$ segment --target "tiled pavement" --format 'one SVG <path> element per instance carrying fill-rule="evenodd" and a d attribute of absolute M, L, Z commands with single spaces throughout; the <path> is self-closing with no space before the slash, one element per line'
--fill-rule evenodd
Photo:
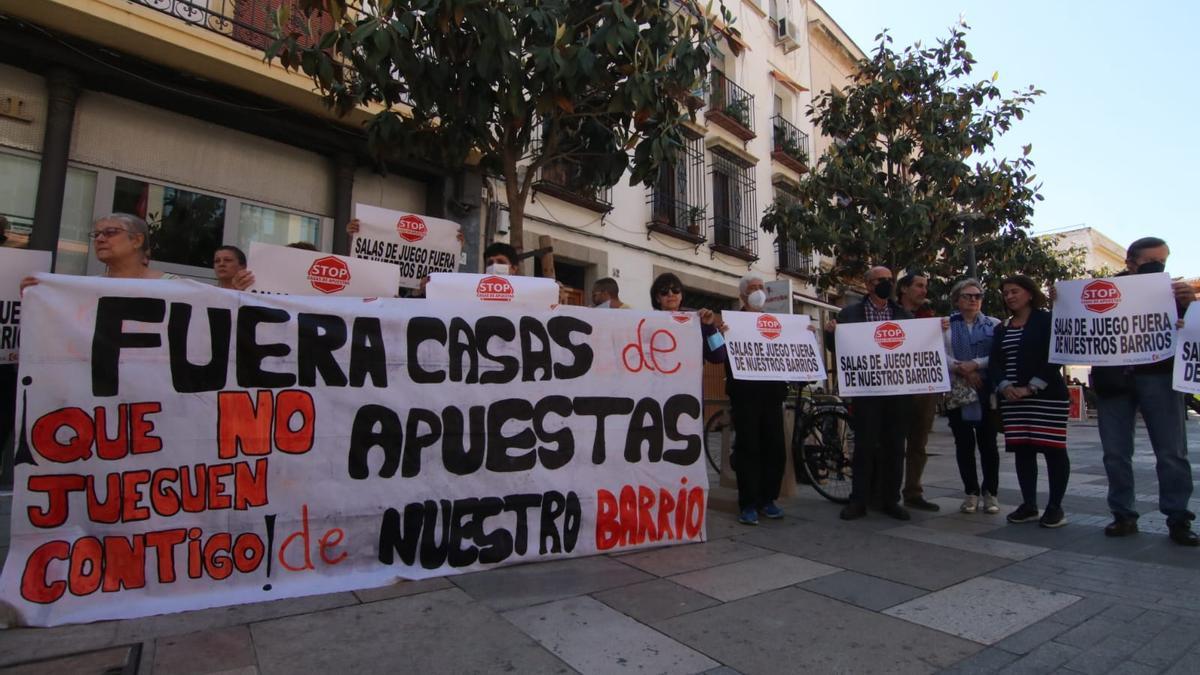
<path fill-rule="evenodd" d="M 752 673 L 810 672 L 1200 673 L 1200 550 L 1178 548 L 1166 539 L 1163 517 L 1155 512 L 1153 457 L 1142 433 L 1136 463 L 1142 534 L 1117 541 L 1103 537 L 1105 482 L 1094 424 L 1071 427 L 1072 480 L 1066 504 L 1070 525 L 1058 530 L 1005 525 L 1002 515 L 958 514 L 959 484 L 949 435 L 941 421 L 931 439 L 932 458 L 926 473 L 927 496 L 944 507 L 938 514 L 915 513 L 912 523 L 901 523 L 876 515 L 848 524 L 837 519 L 837 508 L 806 488 L 785 504 L 788 517 L 750 528 L 735 523 L 729 489 L 713 488 L 706 544 L 522 566 L 376 589 L 89 625 L 0 631 L 0 667 L 41 660 L 16 672 L 99 672 L 128 658 L 144 673 L 185 673 L 412 672 Z M 1009 509 L 1018 498 L 1010 458 L 1002 457 L 1001 501 Z M 1192 456 L 1200 458 L 1200 422 L 1189 422 Z M 0 546 L 7 544 L 9 499 L 4 498 Z M 48 659 L 83 652 L 69 663 Z"/>

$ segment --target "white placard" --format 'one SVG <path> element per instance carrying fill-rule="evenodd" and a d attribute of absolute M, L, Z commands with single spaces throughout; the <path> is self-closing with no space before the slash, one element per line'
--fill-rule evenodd
<path fill-rule="evenodd" d="M 350 252 L 353 257 L 397 265 L 400 270 L 400 286 L 417 289 L 423 277 L 433 273 L 458 271 L 462 246 L 459 237 L 460 224 L 448 220 L 361 204 L 355 204 L 355 216 L 360 222 L 360 229 L 351 243 Z"/>
<path fill-rule="evenodd" d="M 944 392 L 951 390 L 949 372 L 940 317 L 907 320 L 855 323 L 838 323 L 835 334 L 839 393 L 844 396 L 866 395 L 873 396 Z"/>
<path fill-rule="evenodd" d="M 521 563 L 704 541 L 708 482 L 702 450 L 701 333 L 695 316 L 658 312 L 602 312 L 580 307 L 504 312 L 483 304 L 237 293 L 190 281 L 169 282 L 48 275 L 26 294 L 21 398 L 10 545 L 0 584 L 6 620 L 36 626 L 123 618 L 352 590 Z"/>
<path fill-rule="evenodd" d="M 762 311 L 774 314 L 791 314 L 793 305 L 792 284 L 790 279 L 785 278 L 766 282 L 764 288 L 767 297 Z"/>
<path fill-rule="evenodd" d="M 492 305 L 507 305 L 547 309 L 559 304 L 559 284 L 553 279 L 534 277 L 461 273 L 457 274 L 435 273 L 425 288 L 426 299 L 437 301 L 462 302 L 480 302 Z"/>
<path fill-rule="evenodd" d="M 724 335 L 730 367 L 735 379 L 748 380 L 820 381 L 825 379 L 826 373 L 815 333 L 809 329 L 812 320 L 806 315 L 776 315 L 769 313 L 724 311 L 721 318 L 728 327 Z"/>
<path fill-rule="evenodd" d="M 255 275 L 255 284 L 249 290 L 256 293 L 322 296 L 395 298 L 399 285 L 399 269 L 396 265 L 283 246 L 252 242 L 248 254 L 248 267 Z"/>
<path fill-rule="evenodd" d="M 1056 364 L 1106 366 L 1124 366 L 1159 362 L 1174 355 L 1174 336 L 1177 311 L 1169 275 L 1165 273 L 1143 274 L 1102 279 L 1057 282 L 1049 361 Z"/>
<path fill-rule="evenodd" d="M 1192 394 L 1200 394 L 1200 301 L 1193 301 L 1186 310 L 1183 328 L 1178 331 L 1176 339 L 1177 344 L 1174 365 L 1173 387 L 1176 391 Z"/>
<path fill-rule="evenodd" d="M 7 247 L 0 247 L 0 364 L 13 363 L 17 362 L 20 342 L 20 326 L 21 302 L 20 283 L 23 278 L 39 273 L 50 271 L 52 260 L 51 252 Z"/>

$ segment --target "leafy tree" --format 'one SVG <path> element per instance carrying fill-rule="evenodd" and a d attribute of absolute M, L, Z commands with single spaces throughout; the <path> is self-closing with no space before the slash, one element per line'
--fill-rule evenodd
<path fill-rule="evenodd" d="M 476 152 L 483 169 L 504 179 L 513 243 L 521 246 L 524 209 L 538 169 L 549 165 L 583 189 L 614 185 L 631 168 L 631 183 L 653 184 L 659 164 L 672 160 L 682 142 L 681 119 L 695 112 L 687 104 L 706 71 L 709 54 L 717 35 L 707 12 L 694 0 L 676 3 L 653 0 L 510 0 L 501 3 L 476 0 L 369 0 L 367 7 L 357 7 L 365 0 L 295 0 L 309 20 L 283 34 L 268 48 L 266 57 L 311 76 L 331 108 L 342 115 L 361 105 L 381 107 L 367 125 L 369 143 L 378 158 L 416 157 L 459 168 Z M 333 27 L 315 40 L 308 27 L 320 25 L 315 10 L 331 14 Z M 285 5 L 276 16 L 276 26 L 293 26 Z"/>
<path fill-rule="evenodd" d="M 872 265 L 925 270 L 944 283 L 964 273 L 967 236 L 973 236 L 980 272 L 991 279 L 1020 271 L 1045 280 L 1064 277 L 1072 270 L 1046 242 L 1028 235 L 1035 202 L 1042 199 L 1027 145 L 1021 158 L 973 159 L 992 155 L 995 141 L 1019 120 L 1042 91 L 1031 87 L 1005 98 L 995 83 L 998 77 L 969 82 L 975 62 L 965 43 L 967 26 L 959 25 L 933 47 L 911 46 L 897 53 L 888 34 L 877 35 L 877 45 L 844 92 L 831 91 L 818 95 L 810 112 L 822 133 L 835 140 L 801 183 L 797 201 L 780 201 L 769 207 L 761 225 L 768 231 L 781 231 L 802 249 L 812 249 L 835 259 L 833 269 L 819 279 L 823 287 L 855 281 Z"/>

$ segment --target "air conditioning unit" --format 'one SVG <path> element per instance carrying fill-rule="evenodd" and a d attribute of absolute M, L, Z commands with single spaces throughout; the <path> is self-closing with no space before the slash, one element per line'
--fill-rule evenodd
<path fill-rule="evenodd" d="M 783 48 L 786 54 L 799 48 L 799 44 L 795 34 L 795 27 L 792 21 L 786 17 L 779 17 L 776 22 L 777 26 L 777 44 Z"/>

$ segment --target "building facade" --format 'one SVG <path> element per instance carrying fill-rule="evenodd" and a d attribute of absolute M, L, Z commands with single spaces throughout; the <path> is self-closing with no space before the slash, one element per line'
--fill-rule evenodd
<path fill-rule="evenodd" d="M 1126 247 L 1121 245 L 1095 228 L 1085 226 L 1051 230 L 1040 235 L 1046 237 L 1054 237 L 1054 245 L 1057 251 L 1066 252 L 1074 249 L 1083 250 L 1085 258 L 1085 270 L 1089 273 L 1109 273 L 1114 274 L 1122 271 L 1126 268 L 1125 255 Z"/>
<path fill-rule="evenodd" d="M 270 44 L 269 18 L 279 0 L 0 0 L 0 131 L 0 211 L 9 221 L 11 235 L 31 246 L 56 251 L 55 272 L 85 274 L 103 272 L 88 249 L 91 220 L 112 212 L 131 212 L 146 218 L 153 225 L 153 267 L 198 279 L 212 279 L 211 255 L 222 244 L 311 242 L 324 250 L 345 251 L 345 225 L 355 202 L 455 219 L 465 227 L 471 261 L 477 260 L 479 180 L 469 172 L 448 173 L 422 163 L 388 165 L 386 175 L 368 158 L 362 126 L 370 111 L 360 110 L 340 120 L 329 113 L 307 77 L 263 62 L 264 48 Z"/>

